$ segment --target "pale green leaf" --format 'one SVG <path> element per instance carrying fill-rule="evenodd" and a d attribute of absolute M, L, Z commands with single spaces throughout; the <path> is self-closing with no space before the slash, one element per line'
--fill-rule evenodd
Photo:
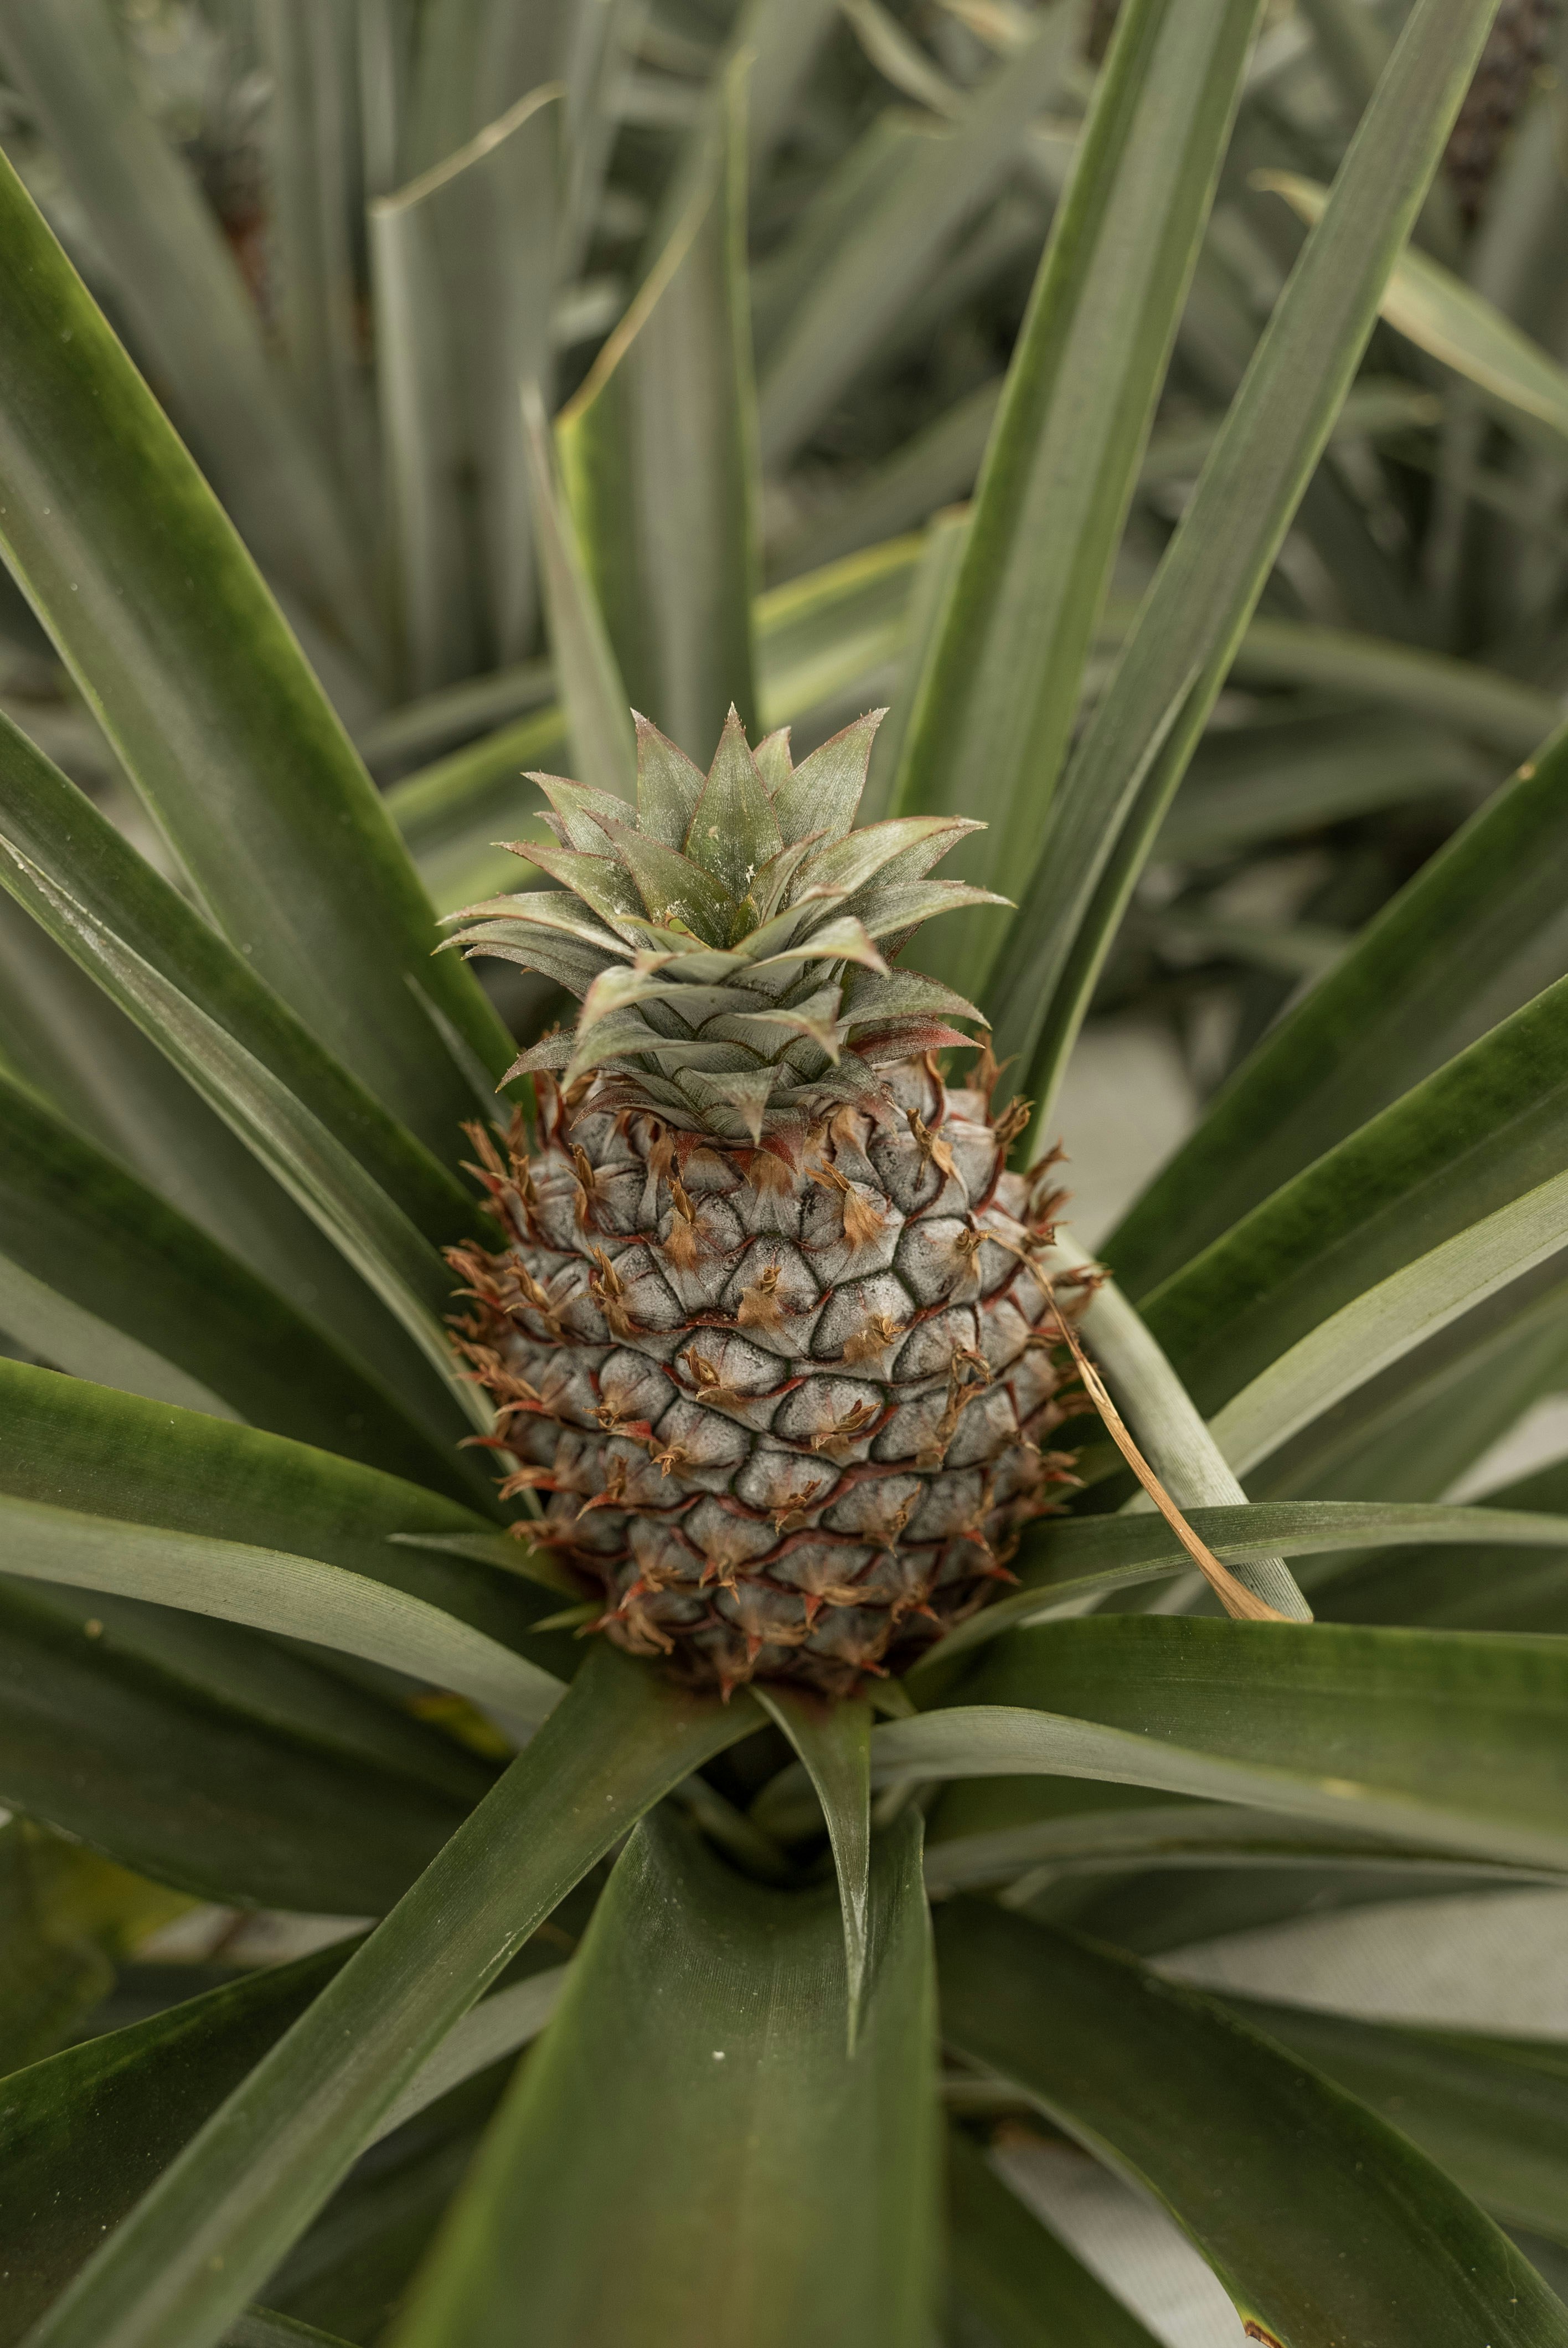
<path fill-rule="evenodd" d="M 726 69 L 666 208 L 664 239 L 628 311 L 556 427 L 561 466 L 586 564 L 630 701 L 695 759 L 710 758 L 732 703 L 753 731 L 758 712 L 751 631 L 755 580 L 755 430 L 744 279 L 745 107 L 748 58 L 743 51 Z"/>

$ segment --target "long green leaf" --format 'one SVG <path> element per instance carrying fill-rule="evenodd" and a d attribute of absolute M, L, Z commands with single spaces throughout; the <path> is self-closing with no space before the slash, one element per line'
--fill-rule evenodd
<path fill-rule="evenodd" d="M 1557 1174 L 1405 1264 L 1313 1327 L 1232 1397 L 1212 1423 L 1212 1432 L 1238 1474 L 1244 1474 L 1372 1378 L 1568 1247 L 1568 1174 Z"/>
<path fill-rule="evenodd" d="M 1183 1509 L 1189 1524 L 1213 1553 L 1234 1569 L 1259 1543 L 1268 1543 L 1282 1555 L 1312 1557 L 1426 1546 L 1568 1549 L 1568 1516 L 1531 1510 L 1404 1502 L 1264 1501 L 1246 1507 L 1189 1507 Z M 1013 1566 L 1022 1588 L 1009 1591 L 950 1632 L 913 1667 L 917 1674 L 935 1669 L 1018 1624 L 1072 1611 L 1098 1592 L 1188 1570 L 1191 1560 L 1165 1520 L 1152 1512 L 1089 1519 L 1035 1528 Z"/>
<path fill-rule="evenodd" d="M 1376 317 L 1378 301 L 1437 164 L 1491 19 L 1490 0 L 1419 0 L 1337 178 L 1328 205 L 1273 314 L 1112 682 L 1056 795 L 1046 839 L 988 995 L 1001 1052 L 1017 1053 L 1030 1086 L 1050 1099 L 1125 901 L 1229 667 L 1290 520 L 1313 473 Z"/>
<path fill-rule="evenodd" d="M 1568 1292 L 1568 1257 L 1559 1253 L 1492 1296 L 1345 1397 L 1253 1471 L 1248 1480 L 1262 1498 L 1290 1498 L 1314 1492 L 1348 1499 L 1385 1493 L 1396 1498 L 1430 1498 L 1443 1492 L 1543 1395 L 1561 1391 L 1568 1375 L 1568 1348 L 1563 1316 Z"/>
<path fill-rule="evenodd" d="M 948 2134 L 948 2168 L 951 2280 L 960 2306 L 973 2309 L 998 2348 L 1156 2348 L 1154 2337 L 1126 2306 L 1098 2281 L 1001 2180 L 979 2149 L 956 2127 Z"/>
<path fill-rule="evenodd" d="M 871 202 L 852 219 L 764 364 L 759 389 L 761 448 L 765 464 L 777 467 L 795 452 L 863 366 L 927 273 L 945 243 L 1006 174 L 1026 127 L 1061 75 L 1074 34 L 1066 11 L 1051 11 L 1018 54 L 998 67 L 968 103 L 962 120 L 941 137 L 907 141 Z"/>
<path fill-rule="evenodd" d="M 579 780 L 630 800 L 634 797 L 636 767 L 635 736 L 619 666 L 560 482 L 557 452 L 537 385 L 525 385 L 521 396 L 524 431 L 529 463 L 532 506 L 548 628 L 562 704 Z"/>
<path fill-rule="evenodd" d="M 851 1698 L 831 1705 L 784 1684 L 759 1684 L 757 1700 L 788 1738 L 810 1776 L 826 1823 L 840 1895 L 848 2001 L 848 2037 L 852 2052 L 857 2033 L 869 1952 L 871 1838 L 869 1756 L 873 1710 L 867 1698 Z"/>
<path fill-rule="evenodd" d="M 509 1648 L 529 1639 L 533 1622 L 559 1609 L 559 1598 L 524 1577 L 528 1550 L 445 1495 L 309 1445 L 138 1398 L 14 1362 L 0 1359 L 0 1404 L 8 1439 L 0 1449 L 0 1489 L 13 1496 L 218 1542 L 247 1542 L 322 1560 L 438 1608 Z M 566 1678 L 583 1650 L 575 1642 L 532 1641 L 526 1651 Z M 461 1544 L 478 1542 L 485 1562 L 474 1562 Z"/>
<path fill-rule="evenodd" d="M 996 890 L 1033 867 L 1045 834 L 1048 804 L 1076 716 L 1084 667 L 1217 179 L 1258 12 L 1253 0 L 1143 0 L 1127 7 L 1099 88 L 1066 201 L 1058 212 L 1004 391 L 954 594 L 920 685 L 895 799 L 899 813 L 956 812 L 990 824 L 960 850 L 953 870 Z M 1000 924 L 971 911 L 947 924 L 932 968 L 968 994 L 982 983 L 1001 943 Z"/>
<path fill-rule="evenodd" d="M 269 285 L 288 368 L 320 448 L 328 454 L 342 491 L 362 516 L 370 503 L 369 424 L 360 349 L 356 232 L 364 198 L 358 25 L 346 10 L 313 8 L 309 0 L 270 0 L 258 17 L 259 42 L 274 92 L 267 124 L 270 150 Z"/>
<path fill-rule="evenodd" d="M 0 1531 L 8 1574 L 142 1601 L 236 1622 L 343 1652 L 465 1694 L 519 1744 L 553 1708 L 565 1690 L 554 1676 L 425 1601 L 322 1561 L 271 1549 L 153 1528 L 9 1497 L 0 1500 Z"/>
<path fill-rule="evenodd" d="M 535 1924 L 640 1816 L 692 1769 L 748 1731 L 755 1709 L 684 1696 L 608 1648 L 598 1653 L 544 1728 L 370 1941 L 179 2156 L 35 2330 L 32 2348 L 207 2348 L 338 2182 L 384 2111 Z"/>
<path fill-rule="evenodd" d="M 497 1074 L 511 1048 L 470 974 L 429 958 L 437 940 L 423 892 L 368 778 L 229 522 L 7 164 L 0 177 L 5 332 L 0 338 L 0 547 L 204 902 L 258 973 L 426 1143 L 449 1159 L 471 1098 L 425 1004 L 428 999 Z"/>
<path fill-rule="evenodd" d="M 449 158 L 369 209 L 370 236 L 377 297 L 376 350 L 408 689 L 422 694 L 485 665 L 520 661 L 530 648 L 537 616 L 528 482 L 518 386 L 546 373 L 554 264 L 560 83 L 531 91 Z"/>
<path fill-rule="evenodd" d="M 379 650 L 364 570 L 343 508 L 324 466 L 272 374 L 259 320 L 202 193 L 139 103 L 113 13 L 103 0 L 15 0 L 0 19 L 0 57 L 26 91 L 112 273 L 117 296 L 198 454 L 258 560 L 374 667 Z"/>
<path fill-rule="evenodd" d="M 1560 1869 L 1568 1857 L 1562 1788 L 1568 1777 L 1563 1705 L 1568 1662 L 1551 1638 L 1122 1617 L 1057 1622 L 999 1642 L 961 1689 L 962 1705 L 879 1726 L 872 1736 L 873 1783 L 945 1775 L 1040 1774 L 1094 1776 L 1279 1809 L 1415 1843 Z"/>
<path fill-rule="evenodd" d="M 1138 1437 L 1154 1470 L 1177 1505 L 1245 1503 L 1245 1493 L 1153 1334 L 1112 1282 L 1104 1282 L 1092 1296 L 1081 1325 L 1090 1346 L 1102 1365 L 1115 1394 L 1126 1402 Z M 1278 1612 L 1296 1619 L 1310 1619 L 1310 1610 L 1282 1557 L 1258 1550 L 1236 1560 L 1236 1579 Z M 1090 1260 L 1065 1234 L 1059 1234 L 1054 1252 L 1074 1269 L 1081 1271 Z"/>
<path fill-rule="evenodd" d="M 1393 716 L 1360 712 L 1354 716 L 1296 717 L 1284 726 L 1269 724 L 1212 734 L 1202 746 L 1160 831 L 1156 860 L 1211 859 L 1261 841 L 1317 832 L 1324 825 L 1461 788 L 1488 788 L 1496 779 L 1496 760 L 1449 732 Z"/>
<path fill-rule="evenodd" d="M 1251 2027 L 1289 2049 L 1386 2116 L 1501 2221 L 1561 2240 L 1568 2235 L 1568 2053 L 1561 2042 L 1379 2023 L 1247 1997 L 1226 1995 L 1222 2002 Z"/>
<path fill-rule="evenodd" d="M 497 2120 L 395 2336 L 401 2348 L 525 2333 L 539 2348 L 605 2338 L 631 2348 L 698 2341 L 716 2348 L 771 2348 L 809 2340 L 824 2348 L 922 2348 L 928 2335 L 935 2188 L 934 2020 L 917 1818 L 909 1815 L 882 1842 L 874 1873 L 878 1933 L 858 2051 L 845 2059 L 842 2025 L 845 1978 L 841 1931 L 832 1891 L 783 1893 L 739 1879 L 671 1820 L 644 1825 L 623 1858 L 596 1913 L 563 2005 Z"/>
<path fill-rule="evenodd" d="M 1552 1177 L 1568 1159 L 1568 981 L 1561 981 L 1295 1178 L 1143 1303 L 1149 1326 L 1177 1360 L 1201 1406 L 1210 1413 L 1342 1306 Z"/>
<path fill-rule="evenodd" d="M 1091 1945 L 967 1900 L 946 1907 L 937 1927 L 945 2028 L 965 2053 L 1023 2087 L 1053 2119 L 1163 2202 L 1194 2238 L 1255 2334 L 1287 2348 L 1342 2348 L 1346 2341 L 1376 2341 L 1380 2348 L 1556 2348 L 1568 2338 L 1568 2312 L 1499 2230 L 1444 2175 L 1385 2123 L 1197 1995 Z"/>
<path fill-rule="evenodd" d="M 1568 970 L 1568 925 L 1556 873 L 1568 847 L 1568 736 L 1559 736 L 1439 853 L 1373 922 L 1346 961 L 1285 1020 L 1217 1099 L 1205 1120 L 1105 1245 L 1131 1293 L 1140 1297 L 1296 1174 Z"/>
<path fill-rule="evenodd" d="M 9 2284 L 0 2309 L 0 2348 L 12 2348 L 119 2220 L 345 1961 L 351 1948 L 341 1942 L 316 1956 L 250 1974 L 40 2063 L 0 2086 L 0 2261 Z M 536 2034 L 557 2002 L 566 1968 L 552 1964 L 541 1935 L 518 1955 L 528 1975 L 483 1999 L 453 2030 L 379 2124 L 377 2140 Z M 545 1928 L 558 1945 L 569 1944 L 559 1919 Z"/>
<path fill-rule="evenodd" d="M 435 167 L 482 130 L 502 109 L 562 71 L 569 14 L 560 0 L 538 0 L 528 10 L 518 10 L 507 0 L 436 0 L 418 22 L 406 108 L 405 143 L 411 167 L 421 171 Z"/>
<path fill-rule="evenodd" d="M 1419 1548 L 1406 1555 L 1386 1559 L 1368 1554 L 1356 1560 L 1353 1571 L 1337 1580 L 1327 1597 L 1332 1619 L 1368 1622 L 1415 1622 L 1432 1628 L 1559 1630 L 1565 1618 L 1564 1597 L 1568 1578 L 1559 1560 L 1521 1560 L 1506 1541 L 1493 1541 L 1491 1527 L 1508 1517 L 1561 1507 L 1568 1498 L 1568 1463 L 1561 1459 L 1489 1495 L 1480 1542 L 1458 1558 L 1441 1550 Z"/>
<path fill-rule="evenodd" d="M 395 1390 L 405 1411 L 429 1411 L 435 1385 L 426 1362 L 332 1243 L 156 1046 L 23 906 L 0 889 L 0 1045 L 21 1075 L 80 1129 L 307 1317 L 332 1329 L 337 1343 Z"/>
<path fill-rule="evenodd" d="M 1509 411 L 1546 427 L 1560 454 L 1568 438 L 1568 372 L 1483 296 L 1440 263 L 1412 248 L 1402 254 L 1390 276 L 1379 307 L 1386 321 L 1431 355 L 1455 370 Z M 1270 171 L 1257 174 L 1255 184 L 1283 196 L 1303 221 L 1320 219 L 1327 195 L 1319 185 L 1295 173 Z"/>
<path fill-rule="evenodd" d="M 1427 649 L 1350 632 L 1266 616 L 1254 616 L 1242 640 L 1232 673 L 1242 683 L 1318 685 L 1332 693 L 1356 693 L 1448 723 L 1512 756 L 1534 750 L 1557 726 L 1562 713 L 1553 695 L 1474 661 L 1461 661 Z"/>
<path fill-rule="evenodd" d="M 1256 1885 L 1266 1877 L 1322 1881 L 1328 1874 L 1370 1885 L 1375 1897 L 1436 1896 L 1563 1885 L 1553 1870 L 1440 1851 L 1367 1832 L 1228 1802 L 1091 1779 L 1000 1776 L 957 1780 L 946 1787 L 928 1819 L 926 1871 L 928 1890 L 938 1897 L 953 1890 L 1008 1887 L 1008 1903 L 1027 1908 L 1031 1895 L 1069 1889 L 1089 1897 L 1110 1878 L 1112 1894 L 1131 1881 L 1129 1869 L 1144 1873 L 1153 1908 L 1160 1879 L 1244 1873 Z M 1153 1938 L 1158 1920 L 1124 1945 L 1148 1947 L 1181 1944 L 1179 1901 L 1172 1900 L 1173 1929 L 1163 1942 Z"/>
<path fill-rule="evenodd" d="M 0 1581 L 0 1800 L 53 1823 L 138 1871 L 212 1900 L 319 1912 L 382 1913 L 400 1896 L 487 1787 L 486 1766 L 404 1711 L 241 1627 L 95 1594 Z"/>
<path fill-rule="evenodd" d="M 730 65 L 710 102 L 710 118 L 667 205 L 665 238 L 630 306 L 556 427 L 565 483 L 587 564 L 630 702 L 702 763 L 712 756 L 732 702 L 753 733 L 759 716 L 751 626 L 756 585 L 755 429 L 744 283 L 745 105 L 748 60 L 743 53 Z"/>
<path fill-rule="evenodd" d="M 456 2087 L 528 2043 L 543 2030 L 555 2013 L 570 1974 L 568 1965 L 547 1967 L 486 1996 L 455 2025 L 377 2124 L 377 2142 Z"/>
<path fill-rule="evenodd" d="M 451 1283 L 429 1240 L 482 1227 L 458 1185 L 309 1034 L 270 990 L 8 722 L 0 717 L 0 880 L 138 1024 L 326 1233 L 449 1381 L 452 1359 L 438 1323 Z"/>
<path fill-rule="evenodd" d="M 799 89 L 835 20 L 834 0 L 747 0 L 736 25 L 735 45 L 753 50 L 756 92 L 751 110 L 750 141 L 753 172 L 760 173 L 785 129 Z"/>
<path fill-rule="evenodd" d="M 14 2348 L 76 2271 L 194 2131 L 341 1967 L 347 1952 L 339 1946 L 238 1979 L 138 2024 L 77 2046 L 0 2082 L 0 2260 L 8 2285 L 0 2306 L 0 2344 Z"/>
<path fill-rule="evenodd" d="M 439 1489 L 480 1498 L 487 1478 L 466 1469 L 453 1448 L 464 1423 L 454 1406 L 446 1447 L 431 1439 L 319 1327 L 292 1308 L 215 1242 L 55 1117 L 27 1090 L 0 1076 L 0 1253 L 13 1271 L 47 1286 L 49 1295 L 30 1328 L 20 1326 L 12 1279 L 0 1273 L 0 1323 L 59 1368 L 166 1400 L 228 1410 L 251 1423 L 417 1478 Z"/>

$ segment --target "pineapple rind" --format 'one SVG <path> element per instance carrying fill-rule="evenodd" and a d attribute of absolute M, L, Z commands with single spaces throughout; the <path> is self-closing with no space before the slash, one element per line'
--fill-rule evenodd
<path fill-rule="evenodd" d="M 794 1175 L 774 1159 L 675 1136 L 654 1116 L 617 1107 L 604 1080 L 590 1080 L 575 1107 L 546 1079 L 538 1149 L 528 1156 L 519 1128 L 510 1165 L 490 1148 L 485 1179 L 515 1241 L 505 1253 L 455 1255 L 473 1304 L 459 1342 L 503 1414 L 497 1442 L 521 1464 L 506 1488 L 539 1491 L 544 1521 L 531 1525 L 605 1601 L 600 1626 L 630 1652 L 662 1657 L 685 1678 L 727 1690 L 754 1675 L 795 1679 L 842 1695 L 867 1673 L 898 1669 L 996 1590 L 1022 1524 L 1050 1507 L 1072 1462 L 1046 1440 L 1083 1403 L 1055 1360 L 1056 1325 L 1033 1261 L 1060 1200 L 1003 1167 L 1012 1121 L 993 1125 L 983 1093 L 948 1090 L 929 1060 L 886 1072 L 890 1098 L 880 1121 L 853 1109 L 832 1117 L 809 1169 Z"/>

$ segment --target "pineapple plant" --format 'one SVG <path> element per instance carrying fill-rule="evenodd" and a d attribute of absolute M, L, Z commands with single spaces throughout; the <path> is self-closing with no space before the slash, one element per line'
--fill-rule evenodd
<path fill-rule="evenodd" d="M 0 2343 L 5 2348 L 1141 2348 L 1163 2334 L 1131 2260 L 1104 2268 L 1038 2172 L 1064 2141 L 1172 2212 L 1248 2335 L 1280 2348 L 1560 2348 L 1568 2188 L 1561 2046 L 1515 2029 L 1405 2026 L 1175 1979 L 1162 1959 L 1245 1929 L 1369 1903 L 1446 1930 L 1453 1901 L 1481 1891 L 1528 1921 L 1568 1862 L 1568 1487 L 1560 1463 L 1483 1499 L 1449 1498 L 1457 1471 L 1562 1383 L 1565 1116 L 1562 642 L 1548 554 L 1506 592 L 1529 615 L 1515 673 L 1460 656 L 1462 600 L 1389 510 L 1424 519 L 1401 473 L 1348 469 L 1451 624 L 1450 651 L 1303 623 L 1304 546 L 1338 548 L 1342 576 L 1388 584 L 1344 528 L 1336 422 L 1369 382 L 1357 373 L 1402 317 L 1515 417 L 1554 411 L 1548 355 L 1498 334 L 1426 249 L 1444 221 L 1428 201 L 1490 23 L 1485 0 L 1417 0 L 1389 52 L 1272 26 L 1248 0 L 1125 0 L 1092 79 L 1082 10 L 520 12 L 501 5 L 258 12 L 300 170 L 279 212 L 288 345 L 311 427 L 239 363 L 259 348 L 87 0 L 0 8 L 0 54 L 31 109 L 23 161 L 156 380 L 149 386 L 15 173 L 0 167 L 0 553 L 70 681 L 74 732 L 0 721 Z M 1182 905 L 1145 891 L 1226 736 L 1385 746 L 1346 678 L 1528 753 L 1502 787 L 1405 844 L 1406 881 L 1282 1016 L 1260 1022 L 1195 1133 L 1091 1258 L 1054 1152 L 1062 1072 L 1097 1003 Z M 933 254 L 971 221 L 1005 246 L 979 158 L 1026 153 L 1051 199 L 971 502 L 916 546 L 851 548 L 758 596 L 759 551 L 887 483 L 852 476 L 875 335 L 918 323 Z M 1177 511 L 1147 497 L 1161 400 L 1217 351 L 1216 265 L 1286 145 L 1306 226 Z M 362 363 L 297 273 L 346 182 L 375 206 L 376 357 L 395 496 L 386 573 L 363 568 Z M 552 400 L 540 300 L 580 317 L 584 260 L 645 198 L 650 252 Z M 1508 470 L 1463 391 L 1433 510 L 1507 520 Z M 1378 50 L 1349 141 L 1333 149 L 1326 67 Z M 952 126 L 883 118 L 872 69 Z M 828 219 L 789 170 L 852 169 Z M 1511 172 L 1512 221 L 1544 150 L 1532 116 Z M 354 142 L 329 137 L 335 92 L 367 86 Z M 353 738 L 384 768 L 458 751 L 378 792 Z M 599 37 L 639 42 L 629 97 Z M 1262 710 L 1245 692 L 1281 665 L 1291 692 Z"/>

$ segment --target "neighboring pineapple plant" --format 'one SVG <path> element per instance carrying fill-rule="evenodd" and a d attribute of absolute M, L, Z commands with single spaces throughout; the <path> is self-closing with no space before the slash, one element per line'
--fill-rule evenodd
<path fill-rule="evenodd" d="M 1134 2264 L 1078 2254 L 1071 2199 L 1032 2188 L 1068 2141 L 1173 2213 L 1252 2337 L 1293 2348 L 1568 2348 L 1568 2117 L 1557 2044 L 1188 1988 L 1158 1962 L 1195 1943 L 1370 1903 L 1434 1938 L 1470 1896 L 1530 1921 L 1568 1879 L 1568 1477 L 1562 1464 L 1460 1503 L 1453 1481 L 1568 1375 L 1568 973 L 1561 501 L 1568 387 L 1547 346 L 1565 204 L 1541 82 L 1467 231 L 1439 176 L 1490 31 L 1487 0 L 1280 14 L 1241 0 L 913 7 L 299 0 L 128 9 L 139 84 L 104 0 L 0 0 L 10 142 L 135 359 L 12 169 L 0 166 L 0 551 L 18 591 L 0 754 L 0 2348 L 1149 2348 Z M 1056 1147 L 1063 1074 L 1097 1005 L 1163 1006 L 1184 1030 L 1223 981 L 1233 1070 L 1191 1138 L 1091 1258 Z M 229 219 L 265 323 L 166 127 L 221 194 L 271 74 L 267 218 Z M 1309 843 L 1322 893 L 1256 911 L 1280 839 Z"/>

